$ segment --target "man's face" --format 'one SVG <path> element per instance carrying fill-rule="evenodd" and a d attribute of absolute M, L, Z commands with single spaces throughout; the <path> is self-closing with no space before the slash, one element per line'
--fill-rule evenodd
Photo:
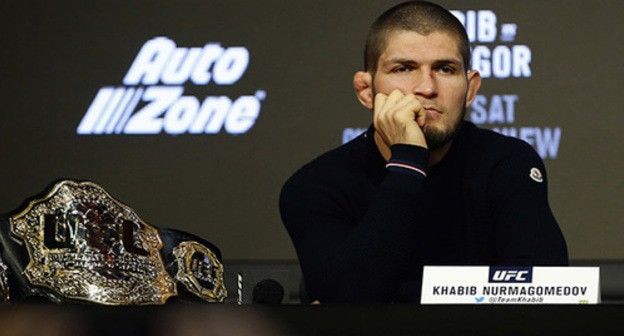
<path fill-rule="evenodd" d="M 442 32 L 434 32 L 428 35 L 423 35 L 410 31 L 395 31 L 390 33 L 387 38 L 386 48 L 379 58 L 376 71 L 373 76 L 372 83 L 373 96 L 377 93 L 390 94 L 394 89 L 398 89 L 405 94 L 413 93 L 421 103 L 426 110 L 426 121 L 423 130 L 429 149 L 434 150 L 439 148 L 450 142 L 458 130 L 467 108 L 472 101 L 475 91 L 467 97 L 469 86 L 469 78 L 463 65 L 463 59 L 459 51 L 459 41 L 452 35 Z"/>

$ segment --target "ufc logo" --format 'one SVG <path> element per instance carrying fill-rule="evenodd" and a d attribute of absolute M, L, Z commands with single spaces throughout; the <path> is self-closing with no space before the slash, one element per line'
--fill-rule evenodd
<path fill-rule="evenodd" d="M 532 282 L 531 269 L 526 267 L 525 269 L 490 269 L 490 282 Z"/>

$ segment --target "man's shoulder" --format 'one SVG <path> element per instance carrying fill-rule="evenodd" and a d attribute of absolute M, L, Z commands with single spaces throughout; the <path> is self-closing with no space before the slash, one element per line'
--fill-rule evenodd
<path fill-rule="evenodd" d="M 289 218 L 318 209 L 343 209 L 355 199 L 361 199 L 367 192 L 366 187 L 372 182 L 369 174 L 370 168 L 368 161 L 369 156 L 367 139 L 362 136 L 324 153 L 305 164 L 291 175 L 283 184 L 280 194 L 280 211 L 285 222 L 290 222 Z"/>
<path fill-rule="evenodd" d="M 545 166 L 543 161 L 534 148 L 530 144 L 523 140 L 498 133 L 490 130 L 479 128 L 472 124 L 467 124 L 464 136 L 467 140 L 462 146 L 468 154 L 464 156 L 466 159 L 466 168 L 472 172 L 468 175 L 478 179 L 479 177 L 490 179 L 496 176 L 505 176 L 504 180 L 518 182 L 523 181 L 536 169 L 540 170 L 540 174 L 545 174 Z"/>
<path fill-rule="evenodd" d="M 537 153 L 533 147 L 525 141 L 517 138 L 501 134 L 491 130 L 478 127 L 470 122 L 466 122 L 464 126 L 471 151 L 474 152 L 482 153 L 481 157 L 497 157 L 515 155 L 522 153 L 527 156 L 538 157 Z"/>
<path fill-rule="evenodd" d="M 366 135 L 362 134 L 351 141 L 334 148 L 323 153 L 305 164 L 300 168 L 288 179 L 287 183 L 305 183 L 305 184 L 343 180 L 352 176 L 362 169 L 365 164 L 367 153 L 367 145 Z"/>

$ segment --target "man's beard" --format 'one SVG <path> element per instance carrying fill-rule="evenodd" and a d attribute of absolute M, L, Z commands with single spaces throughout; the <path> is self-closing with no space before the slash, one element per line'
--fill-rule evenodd
<path fill-rule="evenodd" d="M 428 127 L 426 123 L 422 129 L 429 150 L 432 151 L 439 149 L 443 147 L 449 143 L 459 134 L 466 112 L 466 108 L 464 108 L 461 113 L 460 117 L 449 125 L 451 128 L 444 130 L 440 130 L 436 128 Z"/>

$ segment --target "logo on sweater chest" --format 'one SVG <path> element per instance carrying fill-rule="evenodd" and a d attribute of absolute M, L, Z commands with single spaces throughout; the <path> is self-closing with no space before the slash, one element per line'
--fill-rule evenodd
<path fill-rule="evenodd" d="M 530 178 L 536 182 L 541 183 L 544 181 L 544 178 L 540 170 L 539 169 L 534 167 L 535 168 L 531 168 L 529 176 L 530 176 Z"/>

